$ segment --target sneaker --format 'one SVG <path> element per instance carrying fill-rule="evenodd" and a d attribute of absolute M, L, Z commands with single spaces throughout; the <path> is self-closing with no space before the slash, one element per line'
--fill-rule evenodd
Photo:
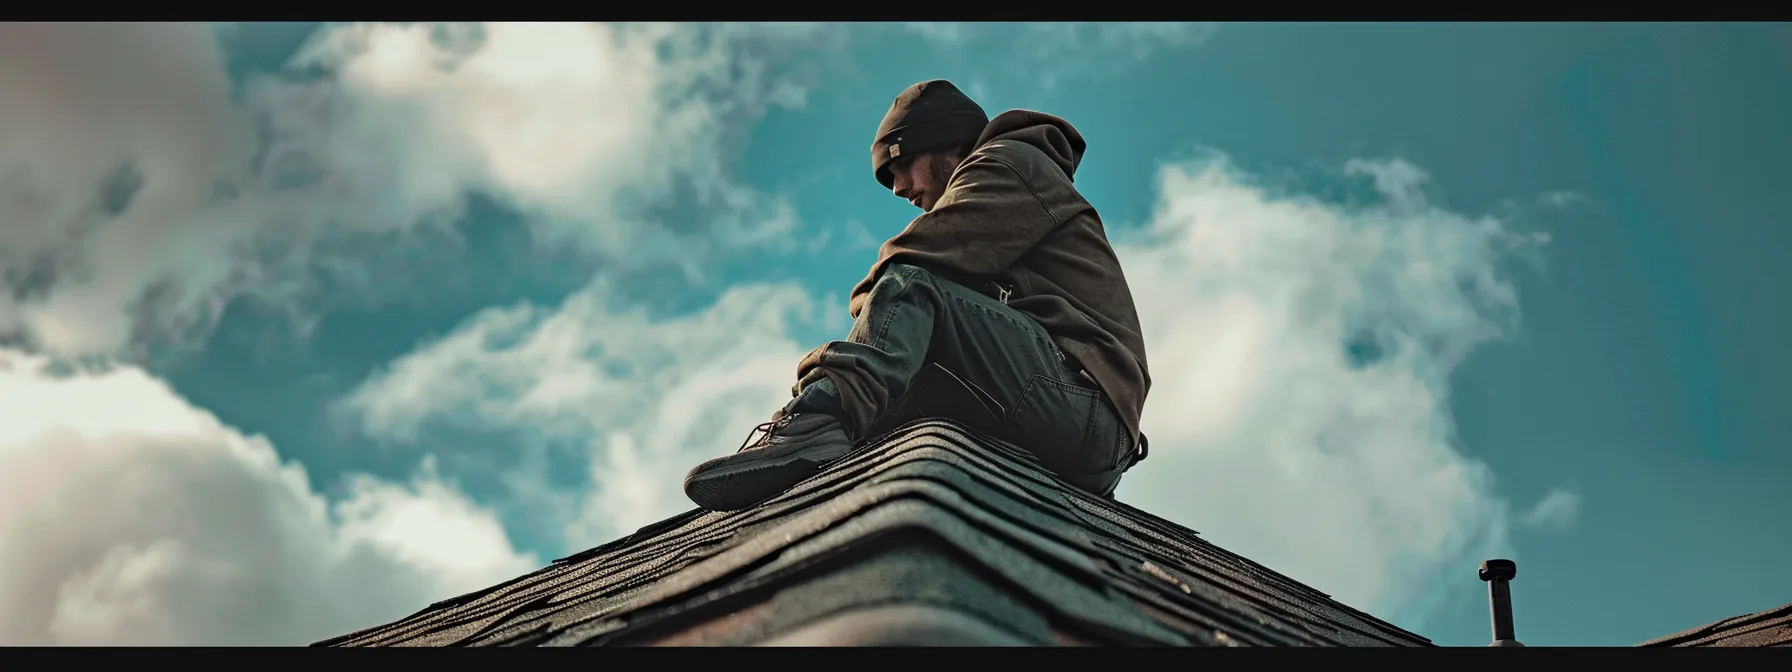
<path fill-rule="evenodd" d="M 780 413 L 773 421 L 756 426 L 744 445 L 734 454 L 709 460 L 692 469 L 683 481 L 687 497 L 700 506 L 713 511 L 734 511 L 749 508 L 782 493 L 850 452 L 852 443 L 839 421 L 826 413 Z"/>

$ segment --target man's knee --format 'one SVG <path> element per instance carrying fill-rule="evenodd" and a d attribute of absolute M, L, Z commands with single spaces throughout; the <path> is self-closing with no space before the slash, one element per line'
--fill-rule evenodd
<path fill-rule="evenodd" d="M 879 282 L 926 283 L 930 284 L 939 280 L 938 276 L 931 271 L 922 267 L 903 263 L 892 263 L 885 266 L 880 275 Z"/>
<path fill-rule="evenodd" d="M 921 267 L 908 264 L 893 263 L 884 267 L 872 289 L 873 296 L 886 300 L 910 293 L 918 289 L 939 293 L 943 280 L 931 271 Z"/>
<path fill-rule="evenodd" d="M 921 289 L 936 295 L 947 296 L 988 296 L 988 295 L 956 280 L 939 274 L 924 267 L 901 263 L 891 263 L 884 267 L 877 282 L 873 287 L 874 292 L 880 290 L 887 295 L 901 294 Z"/>

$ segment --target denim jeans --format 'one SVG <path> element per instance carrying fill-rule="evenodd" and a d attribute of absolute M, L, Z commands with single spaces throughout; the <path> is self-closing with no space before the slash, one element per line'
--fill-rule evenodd
<path fill-rule="evenodd" d="M 900 399 L 918 373 L 930 363 L 939 363 L 997 401 L 1006 439 L 1033 453 L 1044 466 L 1075 486 L 1101 496 L 1111 495 L 1135 454 L 1128 431 L 1103 392 L 1035 321 L 992 297 L 911 265 L 891 264 L 874 285 L 847 339 L 830 343 L 819 367 L 858 386 L 877 389 L 884 400 Z M 811 372 L 788 408 L 795 412 L 826 412 L 842 418 L 850 433 L 887 408 L 844 409 L 834 382 Z"/>

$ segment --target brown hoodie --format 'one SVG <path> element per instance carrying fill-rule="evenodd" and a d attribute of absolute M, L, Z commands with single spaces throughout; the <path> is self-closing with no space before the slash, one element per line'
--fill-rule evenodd
<path fill-rule="evenodd" d="M 1010 291 L 1007 305 L 1039 322 L 1064 352 L 1081 364 L 1114 404 L 1135 441 L 1139 438 L 1139 420 L 1150 382 L 1141 330 L 1127 282 L 1096 210 L 1073 188 L 1073 177 L 1087 143 L 1066 120 L 1038 112 L 1013 109 L 992 119 L 980 134 L 970 155 L 957 167 L 936 207 L 913 220 L 903 231 L 882 245 L 877 263 L 851 293 L 850 313 L 857 318 L 871 289 L 888 263 L 911 264 L 976 289 L 993 282 Z"/>

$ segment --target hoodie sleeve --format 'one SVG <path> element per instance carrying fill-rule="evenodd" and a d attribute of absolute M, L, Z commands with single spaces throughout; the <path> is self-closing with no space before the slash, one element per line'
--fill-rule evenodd
<path fill-rule="evenodd" d="M 853 293 L 850 313 L 856 318 L 865 295 L 887 265 L 897 263 L 920 267 L 962 284 L 975 284 L 990 280 L 1007 269 L 1063 222 L 1063 207 L 1054 208 L 1045 196 L 1062 191 L 1074 196 L 1074 189 L 1037 189 L 1040 171 L 1015 154 L 1032 148 L 1002 147 L 1003 143 L 992 143 L 976 152 L 957 168 L 947 189 L 933 209 L 914 219 L 905 230 L 883 244 L 878 262 Z M 1060 174 L 1058 180 L 1068 183 Z"/>

